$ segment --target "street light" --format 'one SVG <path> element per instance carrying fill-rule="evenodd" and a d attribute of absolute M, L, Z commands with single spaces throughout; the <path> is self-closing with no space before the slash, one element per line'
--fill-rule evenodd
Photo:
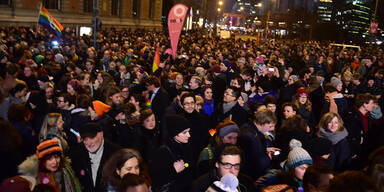
<path fill-rule="evenodd" d="M 262 3 L 260 2 L 256 4 L 255 3 L 255 7 L 262 7 Z"/>
<path fill-rule="evenodd" d="M 221 10 L 221 8 L 217 8 L 217 11 L 220 12 Z"/>
<path fill-rule="evenodd" d="M 218 3 L 220 6 L 223 5 L 223 1 L 219 1 Z"/>
<path fill-rule="evenodd" d="M 241 12 L 243 9 L 244 11 L 244 7 L 240 7 Z"/>

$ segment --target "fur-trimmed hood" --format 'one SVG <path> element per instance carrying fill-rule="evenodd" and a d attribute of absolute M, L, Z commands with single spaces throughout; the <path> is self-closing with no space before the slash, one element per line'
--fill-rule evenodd
<path fill-rule="evenodd" d="M 36 177 L 38 176 L 39 161 L 36 155 L 35 154 L 30 156 L 25 160 L 18 166 L 18 173 L 21 175 Z M 64 158 L 65 163 L 63 164 L 69 165 L 71 161 L 68 157 L 64 157 Z"/>
<path fill-rule="evenodd" d="M 18 167 L 18 170 L 19 174 L 29 176 L 36 177 L 38 173 L 38 159 L 36 155 L 32 155 L 32 156 L 27 157 L 27 159 L 22 162 Z"/>

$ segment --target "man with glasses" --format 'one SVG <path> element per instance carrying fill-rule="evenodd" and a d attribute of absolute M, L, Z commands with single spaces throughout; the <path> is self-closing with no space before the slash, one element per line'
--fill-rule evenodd
<path fill-rule="evenodd" d="M 71 100 L 71 96 L 67 93 L 61 93 L 57 98 L 56 100 L 57 108 L 58 111 L 62 116 L 64 123 L 63 128 L 67 135 L 71 134 L 70 133 L 71 117 L 71 112 L 75 107 L 75 106 Z"/>
<path fill-rule="evenodd" d="M 249 114 L 248 113 L 244 108 L 239 105 L 238 101 L 237 101 L 240 96 L 240 90 L 234 87 L 230 87 L 225 90 L 224 94 L 223 103 L 218 105 L 218 109 L 216 111 L 218 112 L 216 122 L 221 122 L 225 119 L 228 118 L 233 121 L 237 123 L 236 124 L 240 126 L 246 123 L 248 119 Z"/>
<path fill-rule="evenodd" d="M 214 181 L 219 181 L 221 177 L 227 174 L 232 174 L 238 178 L 239 182 L 238 191 L 255 191 L 254 187 L 250 178 L 240 172 L 242 157 L 241 159 L 242 151 L 238 146 L 230 144 L 225 144 L 227 145 L 220 146 L 217 150 L 215 154 L 217 154 L 214 159 L 214 165 L 210 171 L 200 177 L 193 183 L 191 192 L 196 192 L 205 191 Z"/>
<path fill-rule="evenodd" d="M 182 114 L 179 114 L 185 117 L 191 124 L 191 145 L 193 148 L 193 158 L 197 161 L 198 156 L 200 152 L 208 143 L 210 135 L 209 136 L 210 123 L 208 117 L 196 111 L 196 101 L 195 94 L 191 92 L 189 92 L 182 95 L 180 100 L 183 110 Z"/>

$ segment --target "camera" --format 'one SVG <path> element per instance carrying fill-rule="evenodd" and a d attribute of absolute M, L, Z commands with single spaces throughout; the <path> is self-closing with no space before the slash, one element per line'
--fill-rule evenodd
<path fill-rule="evenodd" d="M 274 68 L 268 68 L 269 73 L 270 72 L 274 72 Z"/>
<path fill-rule="evenodd" d="M 280 155 L 280 151 L 276 151 L 272 154 L 275 156 Z"/>

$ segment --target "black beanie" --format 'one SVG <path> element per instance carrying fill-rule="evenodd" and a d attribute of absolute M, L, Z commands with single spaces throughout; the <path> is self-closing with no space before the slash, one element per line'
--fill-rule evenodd
<path fill-rule="evenodd" d="M 190 122 L 184 117 L 179 115 L 168 115 L 166 118 L 166 124 L 169 136 L 170 137 L 172 138 L 185 130 L 189 128 L 191 128 Z"/>

